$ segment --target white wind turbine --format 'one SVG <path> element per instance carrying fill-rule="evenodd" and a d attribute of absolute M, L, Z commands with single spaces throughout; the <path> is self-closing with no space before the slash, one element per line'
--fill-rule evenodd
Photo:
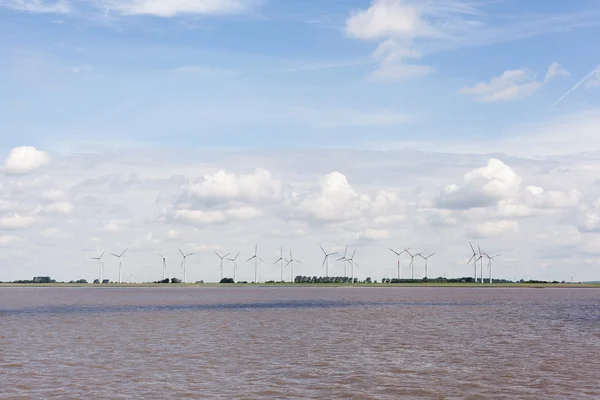
<path fill-rule="evenodd" d="M 420 257 L 425 260 L 425 279 L 429 278 L 428 277 L 428 259 L 432 257 L 432 256 L 436 254 L 435 252 L 427 256 L 426 257 L 421 254 L 419 254 Z"/>
<path fill-rule="evenodd" d="M 285 266 L 291 265 L 291 281 L 292 283 L 295 281 L 294 272 L 294 262 L 301 263 L 301 261 L 294 259 L 292 254 L 292 250 L 290 248 L 290 259 L 285 261 L 287 261 L 287 262 Z"/>
<path fill-rule="evenodd" d="M 215 253 L 220 259 L 220 264 L 221 280 L 223 280 L 224 276 L 224 268 L 223 264 L 224 260 L 230 253 L 228 253 L 222 256 L 216 252 Z"/>
<path fill-rule="evenodd" d="M 238 252 L 236 256 L 233 258 L 228 258 L 227 260 L 232 262 L 234 267 L 233 270 L 233 280 L 235 284 L 236 282 L 236 271 L 238 268 L 237 263 L 236 261 L 240 254 L 240 252 Z M 222 277 L 221 279 L 223 279 Z"/>
<path fill-rule="evenodd" d="M 406 249 L 400 252 L 398 252 L 389 247 L 388 248 L 388 249 L 397 255 L 397 267 L 398 279 L 401 279 L 401 270 L 400 257 L 403 253 L 407 251 Z"/>
<path fill-rule="evenodd" d="M 357 263 L 356 263 L 354 259 L 356 251 L 356 249 L 355 249 L 351 257 L 347 259 L 347 261 L 351 266 L 351 277 L 354 282 L 354 267 L 355 265 L 358 269 L 359 267 Z"/>
<path fill-rule="evenodd" d="M 488 260 L 488 265 L 489 279 L 489 283 L 491 284 L 493 283 L 492 272 L 492 261 L 496 258 L 502 255 L 500 254 L 496 254 L 498 255 L 491 256 L 484 251 L 483 253 L 484 255 Z"/>
<path fill-rule="evenodd" d="M 99 271 L 99 283 L 102 283 L 103 277 L 103 268 L 104 268 L 103 264 L 102 259 L 106 251 L 105 249 L 102 254 L 98 257 L 93 257 L 90 259 L 97 260 L 98 260 L 100 264 Z"/>
<path fill-rule="evenodd" d="M 345 248 L 344 255 L 340 258 L 335 261 L 342 261 L 344 264 L 344 278 L 348 277 L 347 276 L 347 265 L 348 259 L 346 258 L 348 247 L 347 245 Z"/>
<path fill-rule="evenodd" d="M 480 262 L 480 283 L 484 284 L 483 271 L 483 256 L 482 251 L 479 245 L 478 244 L 478 249 L 479 255 L 478 259 Z"/>
<path fill-rule="evenodd" d="M 167 270 L 166 257 L 165 257 L 160 254 L 157 255 L 162 259 L 162 280 L 164 281 L 166 278 L 167 274 Z"/>
<path fill-rule="evenodd" d="M 183 271 L 183 283 L 187 283 L 187 274 L 186 263 L 187 257 L 194 255 L 195 253 L 184 254 L 184 252 L 179 248 L 178 248 L 183 258 L 180 266 L 180 270 L 182 267 Z"/>
<path fill-rule="evenodd" d="M 471 242 L 469 240 L 469 244 L 472 251 L 472 255 L 470 259 L 468 260 L 467 264 L 470 264 L 473 260 L 474 266 L 474 282 L 477 283 L 477 261 L 481 258 L 477 258 L 477 254 L 475 251 L 473 246 Z"/>
<path fill-rule="evenodd" d="M 254 282 L 256 285 L 257 281 L 257 264 L 259 259 L 262 263 L 263 262 L 265 261 L 257 255 L 257 243 L 255 246 L 255 251 L 254 255 L 247 260 L 245 261 L 248 262 L 254 259 L 255 263 L 255 277 Z"/>
<path fill-rule="evenodd" d="M 283 257 L 283 250 L 281 246 L 280 251 L 280 258 L 275 261 L 274 264 L 277 264 L 279 261 L 280 265 L 281 269 L 280 268 L 281 275 L 280 280 L 281 278 L 281 282 L 284 282 L 284 263 L 285 259 Z"/>
<path fill-rule="evenodd" d="M 119 268 L 118 279 L 118 283 L 121 284 L 122 282 L 121 278 L 122 270 L 122 258 L 128 249 L 127 247 L 120 255 L 119 255 L 112 253 L 111 254 L 117 258 L 119 259 Z"/>
<path fill-rule="evenodd" d="M 409 250 L 405 248 L 405 252 L 409 255 L 411 259 L 410 263 L 411 275 L 411 279 L 413 280 L 415 279 L 414 274 L 414 258 L 421 255 L 421 253 L 418 253 L 413 255 Z"/>
<path fill-rule="evenodd" d="M 324 265 L 326 268 L 326 277 L 329 277 L 329 269 L 328 260 L 330 256 L 337 254 L 337 252 L 335 252 L 327 253 L 323 247 L 321 245 L 320 247 L 324 255 L 324 259 L 322 264 L 322 268 Z"/>

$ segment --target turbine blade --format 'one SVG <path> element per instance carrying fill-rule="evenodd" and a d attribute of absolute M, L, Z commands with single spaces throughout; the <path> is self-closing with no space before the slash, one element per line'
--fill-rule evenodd
<path fill-rule="evenodd" d="M 100 258 L 101 259 L 103 257 L 106 252 L 106 248 L 101 255 Z"/>
<path fill-rule="evenodd" d="M 471 257 L 467 263 L 468 264 L 477 256 L 475 255 L 471 256 Z"/>
<path fill-rule="evenodd" d="M 346 259 L 347 258 L 343 257 L 338 259 L 335 261 L 339 261 L 346 260 Z"/>
<path fill-rule="evenodd" d="M 274 264 L 276 264 L 284 259 L 280 257 L 280 258 L 275 261 Z"/>
<path fill-rule="evenodd" d="M 194 253 L 190 253 L 185 256 L 186 257 L 191 256 L 196 254 Z"/>
<path fill-rule="evenodd" d="M 293 260 L 289 260 L 285 265 L 286 268 L 292 261 Z"/>
<path fill-rule="evenodd" d="M 264 260 L 262 258 L 258 257 L 257 258 L 262 262 L 264 262 Z"/>
<path fill-rule="evenodd" d="M 126 248 L 121 254 L 121 258 L 128 250 L 128 248 Z"/>
<path fill-rule="evenodd" d="M 388 248 L 388 249 L 398 256 L 401 254 L 397 252 L 396 251 L 389 247 Z"/>
<path fill-rule="evenodd" d="M 475 251 L 471 242 L 469 240 L 469 244 L 474 254 L 475 254 Z"/>
<path fill-rule="evenodd" d="M 178 249 L 183 257 L 184 256 L 185 256 L 183 252 L 179 247 Z"/>
<path fill-rule="evenodd" d="M 110 254 L 118 258 L 120 258 L 120 256 L 116 254 L 112 253 Z"/>
<path fill-rule="evenodd" d="M 245 261 L 247 262 L 257 257 L 255 256 L 253 256 L 248 259 Z"/>
<path fill-rule="evenodd" d="M 322 251 L 326 256 L 327 254 L 323 247 L 320 245 L 320 247 Z"/>
<path fill-rule="evenodd" d="M 327 260 L 327 257 L 329 256 L 326 255 L 323 261 L 322 266 L 323 267 L 324 267 Z"/>
<path fill-rule="evenodd" d="M 239 258 L 240 252 L 238 252 L 236 256 L 235 255 L 234 260 L 237 260 L 238 256 Z"/>

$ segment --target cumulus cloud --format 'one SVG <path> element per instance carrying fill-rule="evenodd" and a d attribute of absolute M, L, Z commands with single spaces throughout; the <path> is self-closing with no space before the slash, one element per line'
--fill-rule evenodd
<path fill-rule="evenodd" d="M 52 203 L 43 208 L 43 211 L 47 213 L 62 214 L 69 214 L 72 212 L 73 208 L 72 204 L 68 202 L 62 201 L 58 202 Z"/>
<path fill-rule="evenodd" d="M 361 241 L 379 241 L 389 239 L 391 235 L 389 231 L 385 229 L 367 229 L 360 232 L 355 236 L 356 240 Z"/>
<path fill-rule="evenodd" d="M 38 150 L 34 147 L 28 146 L 21 146 L 23 147 L 18 147 L 11 150 L 4 164 L 4 172 L 11 174 L 23 174 L 28 173 L 48 164 L 50 160 L 48 153 Z"/>
<path fill-rule="evenodd" d="M 313 193 L 303 200 L 299 207 L 318 220 L 329 222 L 340 221 L 351 221 L 366 217 L 371 219 L 394 210 L 398 203 L 398 199 L 396 194 L 385 190 L 379 190 L 372 196 L 357 192 L 350 184 L 347 178 L 344 174 L 337 172 L 333 172 L 320 178 L 320 188 L 317 193 Z"/>
<path fill-rule="evenodd" d="M 519 226 L 518 222 L 514 221 L 502 220 L 503 221 L 486 222 L 476 225 L 470 229 L 470 234 L 475 237 L 482 238 L 490 238 L 497 237 L 508 234 L 514 234 L 519 232 Z"/>
<path fill-rule="evenodd" d="M 53 202 L 57 202 L 67 199 L 67 194 L 62 190 L 53 188 L 44 191 L 41 196 L 42 199 L 45 200 Z"/>
<path fill-rule="evenodd" d="M 0 234 L 0 247 L 8 247 L 11 245 L 22 241 L 23 239 L 17 236 L 8 235 L 2 236 Z"/>
<path fill-rule="evenodd" d="M 35 222 L 35 218 L 30 216 L 26 216 L 14 213 L 16 214 L 11 214 L 0 217 L 0 229 L 11 230 L 16 230 L 26 228 L 31 226 Z"/>
<path fill-rule="evenodd" d="M 270 172 L 264 169 L 259 168 L 250 174 L 235 174 L 222 170 L 206 175 L 199 180 L 193 180 L 186 184 L 173 204 L 173 208 L 168 214 L 175 221 L 201 225 L 226 222 L 232 220 L 244 220 L 254 218 L 261 214 L 260 207 L 282 199 L 283 184 L 272 177 Z"/>
<path fill-rule="evenodd" d="M 464 175 L 464 184 L 461 185 L 453 184 L 446 186 L 442 191 L 436 202 L 437 207 L 449 209 L 464 209 L 494 205 L 500 200 L 515 196 L 521 187 L 523 180 L 521 176 L 516 173 L 514 169 L 497 159 L 490 159 L 485 167 L 476 169 Z"/>

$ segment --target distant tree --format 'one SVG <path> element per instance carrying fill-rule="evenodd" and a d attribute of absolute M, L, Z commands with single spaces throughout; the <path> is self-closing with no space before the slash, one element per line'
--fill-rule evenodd
<path fill-rule="evenodd" d="M 221 279 L 220 283 L 223 284 L 231 284 L 235 283 L 233 279 L 231 278 L 225 278 Z"/>
<path fill-rule="evenodd" d="M 367 277 L 365 281 L 365 283 L 369 284 L 372 283 L 371 277 Z"/>
<path fill-rule="evenodd" d="M 110 283 L 109 279 L 103 279 L 102 284 L 109 284 Z"/>
<path fill-rule="evenodd" d="M 92 282 L 95 284 L 99 284 L 100 283 L 99 279 L 96 279 Z"/>
<path fill-rule="evenodd" d="M 171 278 L 171 283 L 173 284 L 177 284 L 183 282 L 180 279 L 176 278 Z"/>

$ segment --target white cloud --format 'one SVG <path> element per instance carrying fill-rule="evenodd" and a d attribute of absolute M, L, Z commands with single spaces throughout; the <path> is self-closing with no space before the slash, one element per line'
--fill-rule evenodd
<path fill-rule="evenodd" d="M 255 218 L 260 215 L 260 211 L 253 207 L 238 207 L 222 210 L 190 210 L 184 209 L 174 211 L 174 221 L 181 221 L 192 224 L 201 225 L 213 224 L 226 222 L 234 220 L 242 220 Z"/>
<path fill-rule="evenodd" d="M 29 227 L 35 222 L 35 218 L 30 216 L 24 216 L 16 213 L 12 214 L 6 215 L 0 218 L 0 229 L 13 230 L 21 229 Z"/>
<path fill-rule="evenodd" d="M 4 164 L 4 172 L 11 174 L 24 174 L 35 170 L 49 163 L 50 158 L 47 152 L 37 150 L 35 147 L 27 146 L 18 147 L 11 150 Z"/>
<path fill-rule="evenodd" d="M 380 66 L 371 76 L 376 79 L 398 80 L 430 74 L 435 70 L 432 66 L 410 63 L 409 61 L 421 58 L 422 54 L 416 48 L 416 41 L 420 39 L 433 39 L 442 40 L 452 37 L 466 26 L 474 26 L 476 22 L 466 20 L 465 16 L 472 15 L 476 12 L 473 7 L 465 2 L 440 0 L 435 2 L 429 2 L 406 0 L 373 0 L 369 8 L 353 12 L 346 21 L 346 34 L 351 37 L 363 40 L 374 40 L 379 41 L 379 45 L 372 54 L 373 58 L 379 62 Z"/>
<path fill-rule="evenodd" d="M 64 200 L 67 198 L 67 195 L 63 190 L 59 189 L 52 188 L 44 191 L 41 196 L 42 199 L 47 201 L 56 202 Z"/>
<path fill-rule="evenodd" d="M 189 183 L 183 188 L 182 201 L 198 201 L 204 204 L 218 203 L 231 201 L 256 202 L 270 201 L 279 198 L 281 195 L 282 187 L 281 183 L 272 177 L 270 172 L 264 169 L 258 168 L 251 174 L 242 174 L 236 175 L 224 170 L 220 170 L 212 174 L 205 175 L 200 181 L 193 181 Z"/>
<path fill-rule="evenodd" d="M 106 10 L 119 12 L 123 14 L 138 15 L 152 15 L 160 17 L 171 17 L 183 14 L 227 14 L 238 13 L 246 10 L 257 1 L 249 0 L 105 0 L 102 4 Z"/>
<path fill-rule="evenodd" d="M 13 244 L 16 243 L 23 241 L 20 237 L 16 236 L 7 235 L 5 236 L 0 236 L 0 247 L 8 247 Z"/>
<path fill-rule="evenodd" d="M 537 79 L 534 71 L 523 69 L 505 71 L 502 75 L 493 78 L 488 82 L 481 82 L 471 87 L 464 87 L 459 90 L 459 93 L 474 96 L 478 101 L 489 102 L 496 102 L 507 101 L 530 96 L 543 86 Z"/>
<path fill-rule="evenodd" d="M 359 232 L 356 236 L 356 240 L 363 241 L 363 240 L 374 241 L 379 241 L 389 239 L 391 235 L 388 230 L 384 229 L 369 229 Z"/>
<path fill-rule="evenodd" d="M 73 211 L 73 207 L 69 202 L 61 201 L 62 202 L 57 202 L 47 205 L 49 206 L 44 207 L 43 211 L 49 213 L 62 214 L 69 214 Z"/>
<path fill-rule="evenodd" d="M 495 159 L 490 159 L 485 167 L 476 169 L 464 175 L 464 184 L 460 185 L 452 184 L 445 187 L 436 202 L 438 207 L 452 209 L 465 209 L 492 205 L 503 199 L 514 197 L 518 192 L 521 187 L 523 180 L 511 167 L 505 164 L 501 160 Z"/>
<path fill-rule="evenodd" d="M 374 198 L 366 194 L 359 193 L 350 185 L 346 176 L 338 172 L 333 172 L 320 178 L 320 188 L 318 192 L 310 195 L 303 200 L 299 207 L 318 220 L 331 222 L 338 221 L 350 222 L 367 216 L 371 221 L 376 217 L 396 209 L 398 200 L 396 194 L 384 190 L 380 190 L 375 194 Z"/>
<path fill-rule="evenodd" d="M 113 222 L 110 222 L 104 225 L 104 230 L 111 232 L 114 232 L 119 230 L 120 228 L 118 224 Z"/>
<path fill-rule="evenodd" d="M 70 13 L 72 9 L 69 2 L 65 0 L 48 1 L 44 0 L 0 0 L 0 7 L 4 7 L 12 10 L 36 13 L 50 13 L 63 14 Z"/>
<path fill-rule="evenodd" d="M 475 226 L 470 229 L 470 233 L 474 236 L 480 238 L 493 238 L 509 234 L 515 234 L 519 232 L 519 225 L 517 221 L 513 221 L 501 220 L 503 221 L 488 222 L 482 223 Z"/>
<path fill-rule="evenodd" d="M 555 62 L 550 65 L 550 66 L 545 77 L 544 82 L 549 82 L 549 81 L 558 77 L 570 77 L 571 75 L 570 73 L 559 64 Z"/>

